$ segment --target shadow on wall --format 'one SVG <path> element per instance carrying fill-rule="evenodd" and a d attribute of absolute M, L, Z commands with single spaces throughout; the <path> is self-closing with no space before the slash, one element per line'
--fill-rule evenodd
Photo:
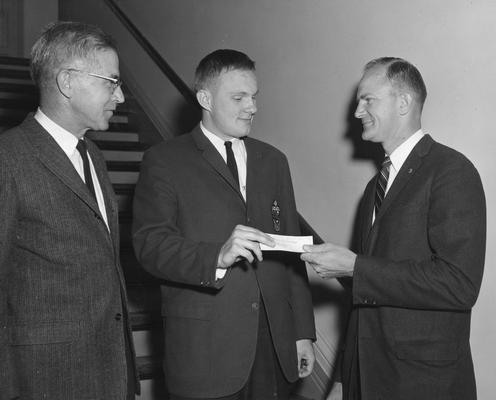
<path fill-rule="evenodd" d="M 323 281 L 315 281 L 311 283 L 314 307 L 317 308 L 324 305 L 336 308 L 338 314 L 336 320 L 339 325 L 339 338 L 337 346 L 338 349 L 342 348 L 342 342 L 348 322 L 349 315 L 352 305 L 352 278 L 342 278 L 337 280 L 345 290 L 344 291 L 332 285 L 328 285 Z M 384 157 L 384 151 L 381 145 L 376 143 L 365 141 L 361 138 L 363 132 L 361 121 L 354 116 L 357 103 L 356 100 L 356 87 L 352 92 L 349 100 L 346 115 L 346 128 L 343 134 L 344 138 L 350 141 L 353 147 L 353 151 L 351 157 L 351 162 L 359 161 L 369 161 L 373 163 L 378 171 Z M 354 214 L 352 233 L 348 244 L 350 249 L 359 254 L 358 243 L 358 208 L 361 202 L 360 200 Z M 335 380 L 336 368 L 333 375 L 328 383 L 327 392 L 328 394 Z"/>
<path fill-rule="evenodd" d="M 201 109 L 198 103 L 194 104 L 187 102 L 182 101 L 177 103 L 176 107 L 170 111 L 171 118 L 173 122 L 175 127 L 177 127 L 177 132 L 175 136 L 181 135 L 190 132 L 200 122 L 201 118 Z"/>
<path fill-rule="evenodd" d="M 363 131 L 361 121 L 354 116 L 357 104 L 356 97 L 357 87 L 355 87 L 349 100 L 347 113 L 346 116 L 347 127 L 344 133 L 344 137 L 352 143 L 353 147 L 352 160 L 368 160 L 373 162 L 378 170 L 384 157 L 384 151 L 380 144 L 367 141 L 364 141 L 361 137 Z"/>
<path fill-rule="evenodd" d="M 361 121 L 354 116 L 357 104 L 355 95 L 357 90 L 357 86 L 350 97 L 346 117 L 347 127 L 344 133 L 344 138 L 350 141 L 353 147 L 352 160 L 365 161 L 371 161 L 375 166 L 378 172 L 384 157 L 384 151 L 381 144 L 363 140 L 361 136 L 363 130 Z M 361 201 L 361 197 L 359 202 L 357 202 L 357 207 L 354 214 L 353 225 L 351 236 L 349 240 L 349 246 L 352 251 L 359 252 L 358 245 L 358 212 Z"/>

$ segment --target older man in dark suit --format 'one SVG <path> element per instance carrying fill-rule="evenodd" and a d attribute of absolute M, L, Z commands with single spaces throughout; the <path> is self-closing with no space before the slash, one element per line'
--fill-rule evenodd
<path fill-rule="evenodd" d="M 312 341 L 315 337 L 313 311 L 305 267 L 298 258 L 282 253 L 262 255 L 260 244 L 272 246 L 272 239 L 266 233 L 299 235 L 299 226 L 287 158 L 272 146 L 248 137 L 256 107 L 257 84 L 254 62 L 243 53 L 233 50 L 216 50 L 201 61 L 196 72 L 196 86 L 197 98 L 202 108 L 202 122 L 192 132 L 156 146 L 146 153 L 136 191 L 134 207 L 134 240 L 137 257 L 148 271 L 165 280 L 162 289 L 162 310 L 165 322 L 165 375 L 172 399 L 288 399 L 289 383 L 310 374 L 314 360 Z"/>
<path fill-rule="evenodd" d="M 134 365 L 134 352 L 127 318 L 125 286 L 119 259 L 119 233 L 116 202 L 102 156 L 94 144 L 84 138 L 87 129 L 105 130 L 117 104 L 125 101 L 120 87 L 118 58 L 113 41 L 98 28 L 79 23 L 59 22 L 48 27 L 33 47 L 31 65 L 33 78 L 40 91 L 40 106 L 35 114 L 29 115 L 22 124 L 0 136 L 0 398 L 67 400 L 96 399 L 131 399 L 138 385 Z"/>
<path fill-rule="evenodd" d="M 486 226 L 485 198 L 479 175 L 470 161 L 458 152 L 436 142 L 421 130 L 421 114 L 427 91 L 419 71 L 407 61 L 397 58 L 380 58 L 367 64 L 358 88 L 356 117 L 363 121 L 363 139 L 381 143 L 387 156 L 379 174 L 370 181 L 365 191 L 359 211 L 358 255 L 347 249 L 330 243 L 309 247 L 302 256 L 322 277 L 352 277 L 352 308 L 342 361 L 341 383 L 335 385 L 328 399 L 393 399 L 410 400 L 427 399 L 476 400 L 476 388 L 469 341 L 471 309 L 476 302 L 482 278 L 485 254 Z"/>

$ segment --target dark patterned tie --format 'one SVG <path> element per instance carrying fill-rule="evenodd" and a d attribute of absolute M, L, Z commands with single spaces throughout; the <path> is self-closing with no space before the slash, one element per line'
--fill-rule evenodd
<path fill-rule="evenodd" d="M 227 165 L 233 176 L 239 187 L 239 182 L 238 171 L 236 162 L 232 148 L 232 142 L 227 140 L 224 144 L 226 148 L 227 160 Z"/>
<path fill-rule="evenodd" d="M 79 152 L 83 161 L 84 176 L 86 185 L 94 198 L 96 199 L 96 195 L 92 178 L 86 144 L 84 139 L 80 139 L 77 144 L 76 148 Z"/>
<path fill-rule="evenodd" d="M 387 184 L 389 176 L 389 171 L 391 163 L 389 156 L 386 156 L 382 164 L 382 167 L 377 181 L 375 199 L 375 211 L 376 215 L 377 215 L 385 195 Z"/>

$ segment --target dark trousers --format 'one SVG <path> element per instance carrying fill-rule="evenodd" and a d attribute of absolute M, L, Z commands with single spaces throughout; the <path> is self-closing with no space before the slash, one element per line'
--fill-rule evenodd
<path fill-rule="evenodd" d="M 283 374 L 277 358 L 270 333 L 266 312 L 262 301 L 259 316 L 259 325 L 256 352 L 254 363 L 247 382 L 243 388 L 238 392 L 228 396 L 214 398 L 216 400 L 288 400 L 290 392 L 290 384 L 285 378 Z M 201 400 L 198 398 L 180 397 L 170 394 L 168 400 Z"/>

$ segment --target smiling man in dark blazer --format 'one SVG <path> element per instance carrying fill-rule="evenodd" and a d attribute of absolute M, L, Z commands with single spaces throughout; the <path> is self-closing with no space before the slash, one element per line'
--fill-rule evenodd
<path fill-rule="evenodd" d="M 137 384 L 130 328 L 127 321 L 126 294 L 119 258 L 118 208 L 102 155 L 91 141 L 83 139 L 87 129 L 105 130 L 117 104 L 125 101 L 120 86 L 118 57 L 113 41 L 98 28 L 81 23 L 59 22 L 49 26 L 32 48 L 31 70 L 33 79 L 40 91 L 40 106 L 36 113 L 28 115 L 22 124 L 0 135 L 0 399 L 36 400 L 133 399 Z"/>
<path fill-rule="evenodd" d="M 486 234 L 486 210 L 484 193 L 479 175 L 470 161 L 458 152 L 438 143 L 421 130 L 421 113 L 426 95 L 426 88 L 419 71 L 407 61 L 397 58 L 380 58 L 367 64 L 358 88 L 356 117 L 362 120 L 364 140 L 381 143 L 387 156 L 379 174 L 370 181 L 366 189 L 359 209 L 358 254 L 331 243 L 309 247 L 302 256 L 323 278 L 352 277 L 352 307 L 342 360 L 341 380 L 334 387 L 328 399 L 333 399 L 436 400 L 476 400 L 476 388 L 469 341 L 471 310 L 477 299 L 483 274 Z"/>
<path fill-rule="evenodd" d="M 196 71 L 196 96 L 202 108 L 202 122 L 192 132 L 156 146 L 145 154 L 134 202 L 134 239 L 136 254 L 145 269 L 165 280 L 162 289 L 162 308 L 165 330 L 165 375 L 171 399 L 209 398 L 234 399 L 288 399 L 289 383 L 310 374 L 314 360 L 312 342 L 315 337 L 313 311 L 305 267 L 298 257 L 278 252 L 262 254 L 259 244 L 274 245 L 267 233 L 299 235 L 299 227 L 288 163 L 284 155 L 272 146 L 248 137 L 256 107 L 257 84 L 254 62 L 241 52 L 230 50 L 218 50 L 203 58 Z"/>

